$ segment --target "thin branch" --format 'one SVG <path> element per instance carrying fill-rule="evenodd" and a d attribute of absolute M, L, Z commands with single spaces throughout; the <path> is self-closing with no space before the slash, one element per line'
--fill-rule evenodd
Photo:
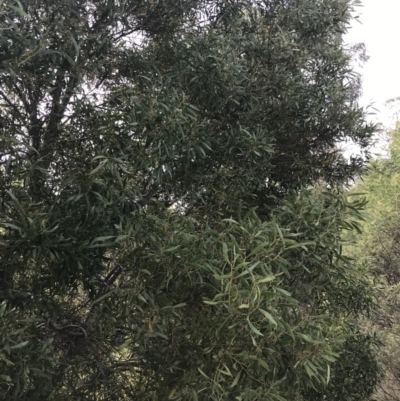
<path fill-rule="evenodd" d="M 13 88 L 14 88 L 20 99 L 23 103 L 26 111 L 29 115 L 32 114 L 32 105 L 30 105 L 21 89 L 20 89 L 15 81 L 11 78 Z"/>
<path fill-rule="evenodd" d="M 81 337 L 87 338 L 87 334 L 84 328 L 78 325 L 70 325 L 62 327 L 58 326 L 49 319 L 48 322 L 48 326 L 55 331 L 68 335 L 68 336 Z M 71 329 L 77 329 L 81 331 L 80 333 L 68 331 Z"/>
<path fill-rule="evenodd" d="M 103 282 L 104 287 L 100 290 L 96 299 L 93 303 L 92 306 L 89 311 L 86 318 L 86 322 L 88 322 L 94 311 L 99 304 L 99 301 L 102 297 L 111 292 L 110 288 L 120 276 L 124 270 L 121 265 L 117 264 L 109 273 L 106 277 Z"/>
<path fill-rule="evenodd" d="M 20 114 L 20 111 L 16 105 L 11 102 L 11 101 L 4 92 L 0 90 L 0 94 L 2 97 L 7 103 L 10 107 L 14 109 L 15 112 Z"/>

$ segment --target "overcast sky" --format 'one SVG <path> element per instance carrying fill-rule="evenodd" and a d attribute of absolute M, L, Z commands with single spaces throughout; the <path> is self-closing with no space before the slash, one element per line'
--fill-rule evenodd
<path fill-rule="evenodd" d="M 360 42 L 365 43 L 370 60 L 364 65 L 362 72 L 363 78 L 363 96 L 360 103 L 364 106 L 371 104 L 378 109 L 375 117 L 371 117 L 375 121 L 383 123 L 387 128 L 394 123 L 393 115 L 394 111 L 390 111 L 386 105 L 385 107 L 385 102 L 391 98 L 400 97 L 400 50 L 399 46 L 400 36 L 400 0 L 362 0 L 363 5 L 356 8 L 360 23 L 354 21 L 346 39 L 350 43 L 356 43 Z M 397 111 L 400 111 L 400 102 L 398 102 Z"/>

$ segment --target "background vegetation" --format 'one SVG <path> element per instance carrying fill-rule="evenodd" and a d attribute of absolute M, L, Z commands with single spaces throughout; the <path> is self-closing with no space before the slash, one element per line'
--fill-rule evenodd
<path fill-rule="evenodd" d="M 379 333 L 382 344 L 378 355 L 381 366 L 385 368 L 385 379 L 379 384 L 377 393 L 374 395 L 376 400 L 394 401 L 400 399 L 399 362 L 398 342 L 399 340 L 400 316 L 398 312 L 400 299 L 399 294 L 400 287 L 399 264 L 400 250 L 399 245 L 400 223 L 399 219 L 400 159 L 400 132 L 397 128 L 389 134 L 390 145 L 387 154 L 376 160 L 371 161 L 367 174 L 363 177 L 363 181 L 356 185 L 352 191 L 365 193 L 369 202 L 366 211 L 362 235 L 353 238 L 355 245 L 348 249 L 350 255 L 355 258 L 361 270 L 368 271 L 376 289 L 377 301 L 379 309 L 372 315 L 372 319 L 362 322 L 369 330 Z"/>

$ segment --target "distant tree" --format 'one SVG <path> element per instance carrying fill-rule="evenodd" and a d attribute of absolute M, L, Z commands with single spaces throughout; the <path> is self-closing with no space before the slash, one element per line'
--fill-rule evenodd
<path fill-rule="evenodd" d="M 380 158 L 370 162 L 368 173 L 364 176 L 363 181 L 353 188 L 353 192 L 360 192 L 366 194 L 368 199 L 367 218 L 363 225 L 363 235 L 358 237 L 350 254 L 357 262 L 360 268 L 369 272 L 379 290 L 379 304 L 380 308 L 365 325 L 378 332 L 384 345 L 379 353 L 379 360 L 385 371 L 385 378 L 380 384 L 375 397 L 376 401 L 400 401 L 400 354 L 398 350 L 398 337 L 400 333 L 400 316 L 399 312 L 400 304 L 400 227 L 400 135 L 399 126 L 389 134 L 390 143 L 387 154 Z"/>
<path fill-rule="evenodd" d="M 358 368 L 350 369 L 352 358 L 374 361 L 372 347 L 354 347 L 365 339 L 348 320 L 372 308 L 371 285 L 341 252 L 341 232 L 357 228 L 363 201 L 350 202 L 339 187 L 362 170 L 362 157 L 348 161 L 335 149 L 338 142 L 349 138 L 366 150 L 374 131 L 354 99 L 356 82 L 342 38 L 351 19 L 352 0 L 268 0 L 261 1 L 213 0 L 80 0 L 4 0 L 0 6 L 0 237 L 0 319 L 0 393 L 3 399 L 36 400 L 300 400 L 324 398 L 349 390 L 347 400 L 359 400 L 353 386 L 370 383 L 363 395 L 368 396 L 379 374 L 372 361 L 361 378 Z M 322 181 L 331 189 L 304 189 Z"/>

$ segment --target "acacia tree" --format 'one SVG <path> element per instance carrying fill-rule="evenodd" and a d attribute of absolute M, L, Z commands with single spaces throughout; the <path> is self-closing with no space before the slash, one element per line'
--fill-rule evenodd
<path fill-rule="evenodd" d="M 356 84 L 342 39 L 349 23 L 353 2 L 346 0 L 290 0 L 248 1 L 186 0 L 92 1 L 6 0 L 0 6 L 0 24 L 1 234 L 0 309 L 1 320 L 0 387 L 4 399 L 108 400 L 113 399 L 250 400 L 367 399 L 378 377 L 369 339 L 352 327 L 346 317 L 370 310 L 372 300 L 369 284 L 341 253 L 341 230 L 356 228 L 363 202 L 351 202 L 336 188 L 360 171 L 363 159 L 346 160 L 335 148 L 338 141 L 351 139 L 365 150 L 374 130 L 355 101 Z M 367 375 L 351 365 L 354 355 L 368 361 Z M 303 188 L 321 181 L 331 189 L 310 191 Z"/>

